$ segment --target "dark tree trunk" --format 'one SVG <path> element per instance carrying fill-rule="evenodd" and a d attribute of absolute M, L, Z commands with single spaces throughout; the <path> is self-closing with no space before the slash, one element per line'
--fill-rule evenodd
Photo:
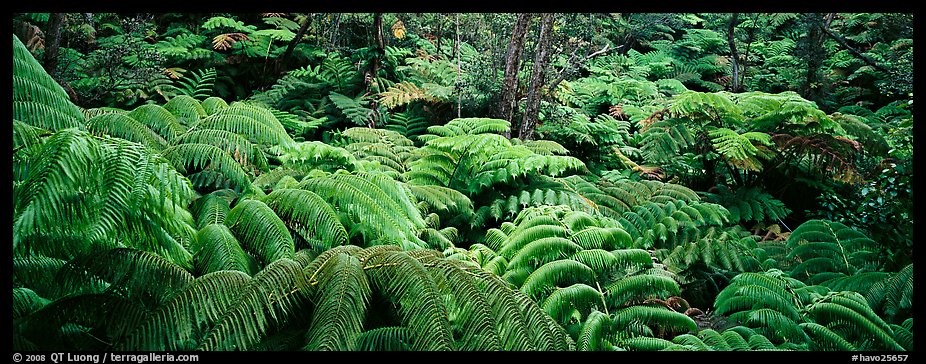
<path fill-rule="evenodd" d="M 520 128 L 519 134 L 519 138 L 526 141 L 532 139 L 538 118 L 543 84 L 548 55 L 554 17 L 554 13 L 544 13 L 541 17 L 538 44 L 530 80 L 524 114 Z"/>
<path fill-rule="evenodd" d="M 284 61 L 288 60 L 290 56 L 296 45 L 300 42 L 312 21 L 312 14 L 307 14 L 305 19 L 301 25 L 294 38 L 290 42 L 282 57 Z"/>
<path fill-rule="evenodd" d="M 381 67 L 381 61 L 385 54 L 385 51 L 382 21 L 382 13 L 375 13 L 374 16 L 373 28 L 375 45 L 376 48 L 364 77 L 367 88 L 367 94 L 374 94 L 379 91 L 375 90 L 376 83 L 376 78 Z M 376 128 L 379 114 L 374 112 L 373 116 L 367 126 L 371 128 Z M 375 99 L 371 103 L 370 108 L 376 110 L 378 105 Z"/>
<path fill-rule="evenodd" d="M 825 57 L 823 53 L 823 46 L 824 34 L 822 30 L 823 18 L 820 13 L 810 13 L 804 15 L 803 20 L 807 30 L 807 36 L 799 46 L 799 54 L 806 64 L 807 69 L 804 83 L 801 88 L 803 96 L 807 99 L 818 103 L 822 100 L 824 95 L 823 88 L 824 88 L 821 71 L 822 63 Z"/>
<path fill-rule="evenodd" d="M 530 19 L 530 14 L 524 13 L 519 13 L 513 29 L 511 39 L 508 46 L 505 58 L 505 69 L 503 86 L 497 107 L 496 116 L 498 118 L 511 121 L 513 117 L 516 106 L 516 102 L 518 87 L 518 73 L 520 65 L 520 59 L 523 49 L 526 31 L 529 25 Z"/>
<path fill-rule="evenodd" d="M 64 17 L 64 13 L 51 13 L 48 22 L 45 42 L 44 67 L 49 76 L 55 77 L 58 60 L 58 56 L 61 38 L 61 30 L 63 26 Z"/>
<path fill-rule="evenodd" d="M 374 13 L 374 21 L 373 25 L 374 31 L 374 35 L 377 47 L 381 50 L 384 49 L 384 38 L 382 29 L 383 27 L 382 13 Z"/>
<path fill-rule="evenodd" d="M 731 53 L 732 69 L 732 92 L 740 92 L 739 63 L 739 55 L 735 41 L 735 28 L 739 13 L 733 13 L 730 20 L 728 28 L 728 36 L 727 38 Z"/>

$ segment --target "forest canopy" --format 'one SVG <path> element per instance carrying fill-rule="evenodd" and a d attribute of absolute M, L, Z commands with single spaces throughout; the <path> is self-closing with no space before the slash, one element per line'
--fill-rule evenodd
<path fill-rule="evenodd" d="M 13 210 L 12 269 L 13 349 L 19 351 L 353 350 L 358 351 L 502 350 L 583 351 L 907 351 L 913 349 L 913 13 L 13 13 Z"/>

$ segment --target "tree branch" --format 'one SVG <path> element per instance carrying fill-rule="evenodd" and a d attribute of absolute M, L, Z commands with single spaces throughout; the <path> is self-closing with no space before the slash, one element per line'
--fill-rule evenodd
<path fill-rule="evenodd" d="M 562 69 L 558 74 L 556 79 L 550 84 L 549 89 L 550 94 L 554 93 L 558 84 L 565 80 L 567 75 L 567 71 L 572 69 L 579 64 L 593 58 L 606 53 L 613 50 L 618 50 L 624 47 L 624 45 L 614 48 L 610 48 L 610 44 L 606 44 L 602 49 L 594 52 L 587 55 L 579 61 L 574 61 L 574 57 L 570 57 L 570 61 L 567 66 Z"/>
<path fill-rule="evenodd" d="M 836 34 L 824 26 L 819 27 L 823 32 L 829 36 L 846 49 L 851 53 L 863 61 L 867 64 L 885 73 L 892 74 L 890 70 L 883 66 L 879 64 L 873 59 L 861 53 L 860 51 L 848 44 L 846 40 L 837 34 Z"/>

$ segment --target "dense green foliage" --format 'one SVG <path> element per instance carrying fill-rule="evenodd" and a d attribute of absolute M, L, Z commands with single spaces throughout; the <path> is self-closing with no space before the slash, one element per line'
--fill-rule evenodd
<path fill-rule="evenodd" d="M 700 14 L 556 14 L 549 30 L 529 14 L 522 55 L 511 36 L 518 14 L 203 14 L 19 13 L 13 16 L 13 350 L 183 351 L 188 350 L 354 350 L 739 351 L 772 350 L 902 351 L 913 349 L 912 14 L 772 13 Z M 515 79 L 512 117 L 498 117 L 506 75 Z M 505 70 L 510 54 L 520 54 L 510 76 Z M 518 134 L 533 122 L 533 134 Z"/>

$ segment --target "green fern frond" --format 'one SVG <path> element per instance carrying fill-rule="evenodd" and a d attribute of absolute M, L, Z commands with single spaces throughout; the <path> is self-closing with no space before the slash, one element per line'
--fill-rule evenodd
<path fill-rule="evenodd" d="M 253 277 L 246 285 L 239 290 L 236 299 L 226 309 L 197 347 L 198 350 L 248 350 L 275 328 L 282 326 L 305 303 L 305 295 L 304 291 L 307 281 L 301 266 L 294 261 L 284 258 L 271 263 Z"/>
<path fill-rule="evenodd" d="M 397 182 L 386 176 L 361 175 L 352 175 L 344 173 L 337 173 L 326 177 L 309 178 L 302 181 L 301 187 L 314 192 L 339 209 L 347 213 L 354 226 L 348 229 L 358 229 L 368 243 L 380 240 L 414 248 L 424 247 L 425 243 L 418 238 L 416 231 L 424 226 L 424 221 L 416 207 L 411 202 L 408 191 Z"/>
<path fill-rule="evenodd" d="M 614 324 L 618 327 L 627 325 L 632 322 L 637 321 L 652 327 L 658 327 L 665 332 L 686 333 L 698 333 L 698 328 L 694 320 L 683 314 L 665 308 L 645 306 L 632 306 L 620 310 L 614 313 Z"/>
<path fill-rule="evenodd" d="M 251 262 L 252 258 L 248 256 L 230 230 L 224 225 L 215 223 L 207 225 L 197 232 L 197 245 L 194 249 L 194 260 L 197 271 L 204 274 L 225 270 L 237 270 L 250 275 L 253 271 L 252 266 L 256 265 Z"/>
<path fill-rule="evenodd" d="M 223 130 L 242 135 L 257 144 L 287 147 L 294 145 L 295 143 L 274 115 L 267 109 L 259 106 L 237 102 L 203 119 L 196 127 L 203 129 L 210 129 Z"/>
<path fill-rule="evenodd" d="M 145 104 L 134 109 L 126 115 L 152 130 L 169 143 L 173 143 L 178 137 L 187 130 L 180 124 L 175 116 L 168 110 L 161 106 L 153 104 Z"/>
<path fill-rule="evenodd" d="M 383 291 L 393 302 L 402 303 L 397 309 L 404 325 L 409 328 L 412 334 L 411 342 L 413 350 L 429 350 L 452 349 L 454 344 L 450 322 L 445 314 L 446 308 L 441 299 L 434 281 L 429 277 L 425 268 L 419 261 L 402 252 L 388 252 L 369 256 L 364 262 L 363 269 L 367 272 L 372 288 Z"/>
<path fill-rule="evenodd" d="M 235 186 L 242 189 L 246 189 L 251 184 L 248 176 L 239 163 L 227 152 L 213 145 L 194 143 L 188 143 L 172 146 L 167 148 L 162 152 L 162 156 L 169 161 L 180 172 L 188 175 L 205 170 L 212 170 L 222 174 Z"/>
<path fill-rule="evenodd" d="M 187 95 L 179 95 L 170 99 L 163 107 L 176 117 L 178 123 L 179 123 L 185 127 L 191 127 L 197 124 L 208 115 L 199 101 Z"/>
<path fill-rule="evenodd" d="M 47 305 L 51 301 L 45 298 L 41 297 L 29 288 L 18 287 L 13 289 L 12 308 L 14 321 L 27 316 Z"/>
<path fill-rule="evenodd" d="M 201 102 L 201 105 L 206 113 L 207 116 L 211 116 L 225 108 L 229 107 L 225 100 L 218 97 L 212 96 L 213 97 L 208 97 Z"/>
<path fill-rule="evenodd" d="M 318 270 L 312 271 L 308 284 L 314 286 L 321 282 L 326 282 L 316 289 L 312 299 L 320 304 L 315 307 L 311 326 L 307 334 L 306 350 L 349 350 L 355 347 L 355 342 L 362 340 L 359 336 L 363 330 L 363 324 L 365 313 L 371 294 L 371 288 L 362 267 L 362 262 L 355 257 L 343 253 L 339 253 L 327 258 Z"/>
<path fill-rule="evenodd" d="M 69 259 L 90 252 L 95 245 L 111 247 L 128 246 L 163 254 L 177 264 L 188 268 L 190 256 L 183 246 L 183 239 L 189 240 L 195 231 L 191 228 L 192 217 L 185 209 L 192 197 L 192 191 L 188 182 L 161 159 L 138 144 L 115 138 L 97 138 L 73 128 L 51 135 L 29 161 L 29 175 L 15 188 L 13 250 Z"/>
<path fill-rule="evenodd" d="M 596 274 L 592 269 L 585 265 L 573 260 L 564 259 L 551 262 L 544 265 L 532 272 L 525 280 L 520 290 L 532 299 L 536 301 L 540 301 L 549 296 L 556 288 L 577 283 L 588 282 L 593 282 L 596 278 Z"/>
<path fill-rule="evenodd" d="M 788 257 L 796 257 L 808 263 L 815 258 L 821 258 L 832 262 L 830 271 L 854 274 L 862 267 L 871 263 L 863 256 L 859 257 L 857 253 L 875 245 L 875 242 L 862 234 L 838 222 L 822 220 L 809 220 L 797 227 L 788 237 L 787 245 L 790 250 Z M 819 264 L 815 266 L 801 265 L 796 266 L 792 272 L 793 276 L 806 279 L 815 274 L 821 272 L 819 268 L 824 266 Z"/>
<path fill-rule="evenodd" d="M 618 344 L 619 346 L 631 351 L 657 351 L 669 349 L 673 344 L 673 342 L 665 339 L 653 337 L 638 336 L 621 340 Z"/>
<path fill-rule="evenodd" d="M 837 322 L 843 322 L 847 323 L 852 327 L 851 331 L 857 335 L 876 341 L 878 347 L 888 350 L 901 351 L 904 349 L 894 339 L 889 327 L 887 331 L 877 325 L 884 321 L 874 322 L 863 314 L 850 307 L 837 303 L 822 301 L 813 304 L 808 307 L 808 312 L 820 325 L 827 325 Z"/>
<path fill-rule="evenodd" d="M 557 322 L 561 324 L 567 324 L 572 320 L 583 321 L 588 314 L 594 310 L 604 309 L 604 301 L 601 293 L 594 288 L 582 283 L 578 283 L 562 288 L 557 288 L 548 296 L 542 300 L 542 304 L 543 310 Z M 580 317 L 573 317 L 577 314 Z"/>
<path fill-rule="evenodd" d="M 159 151 L 163 149 L 167 146 L 168 142 L 154 131 L 129 116 L 120 114 L 111 113 L 97 116 L 88 120 L 86 127 L 88 131 L 95 135 L 109 135 L 142 144 L 154 151 Z"/>
<path fill-rule="evenodd" d="M 799 326 L 812 338 L 811 343 L 812 350 L 823 351 L 854 351 L 858 349 L 838 334 L 826 327 L 816 323 L 801 323 Z"/>
<path fill-rule="evenodd" d="M 626 277 L 618 280 L 605 287 L 605 297 L 610 307 L 623 307 L 630 303 L 641 303 L 646 300 L 655 298 L 664 299 L 670 296 L 678 295 L 680 292 L 680 287 L 673 279 L 661 276 L 644 274 Z"/>
<path fill-rule="evenodd" d="M 748 132 L 740 134 L 735 131 L 725 128 L 718 128 L 709 131 L 708 134 L 715 150 L 725 158 L 734 166 L 741 169 L 752 171 L 761 172 L 763 167 L 759 158 L 760 152 L 754 143 L 769 146 L 773 145 L 770 140 L 770 135 L 759 132 Z"/>
<path fill-rule="evenodd" d="M 212 96 L 214 92 L 216 77 L 217 73 L 215 67 L 210 67 L 191 72 L 190 74 L 182 79 L 177 80 L 179 93 L 185 95 L 190 96 L 196 99 L 204 100 Z M 208 112 L 207 114 L 213 114 Z"/>
<path fill-rule="evenodd" d="M 52 131 L 56 131 L 68 128 L 80 127 L 86 119 L 76 105 L 72 103 L 62 87 L 47 73 L 16 35 L 13 35 L 13 119 L 18 120 L 27 124 Z"/>
<path fill-rule="evenodd" d="M 886 318 L 890 321 L 898 321 L 911 311 L 912 313 L 914 292 L 913 273 L 913 264 L 911 263 L 896 273 L 870 286 L 870 289 L 865 293 L 865 297 L 871 308 L 884 313 Z"/>
<path fill-rule="evenodd" d="M 292 237 L 284 222 L 276 214 L 272 209 L 263 202 L 258 200 L 248 199 L 238 202 L 228 214 L 224 223 L 244 246 L 241 247 L 250 252 L 259 259 L 263 267 L 277 260 L 284 259 L 292 259 L 295 249 Z"/>
<path fill-rule="evenodd" d="M 285 222 L 290 229 L 300 234 L 301 237 L 307 241 L 321 241 L 324 245 L 311 247 L 316 250 L 323 251 L 335 246 L 348 244 L 348 235 L 346 229 L 341 223 L 335 210 L 320 197 L 313 192 L 295 189 L 276 189 L 262 200 Z"/>
<path fill-rule="evenodd" d="M 356 336 L 354 350 L 367 352 L 376 351 L 411 351 L 410 333 L 405 327 L 382 327 L 362 332 L 362 333 Z"/>
<path fill-rule="evenodd" d="M 200 276 L 191 283 L 169 303 L 151 314 L 133 330 L 120 340 L 114 343 L 113 348 L 117 350 L 193 350 L 215 324 L 235 302 L 250 280 L 248 275 L 239 271 L 220 271 Z M 189 320 L 195 316 L 198 320 Z"/>

